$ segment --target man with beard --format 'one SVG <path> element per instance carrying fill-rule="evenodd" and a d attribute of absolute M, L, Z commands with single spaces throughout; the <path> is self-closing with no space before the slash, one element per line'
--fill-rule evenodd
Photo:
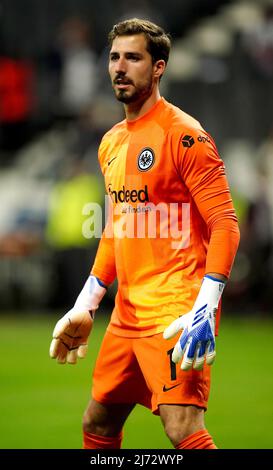
<path fill-rule="evenodd" d="M 116 24 L 110 33 L 109 73 L 116 98 L 124 104 L 125 119 L 113 127 L 103 138 L 99 150 L 99 159 L 111 205 L 110 217 L 101 239 L 96 258 L 89 277 L 74 306 L 55 326 L 49 355 L 61 363 L 75 363 L 77 358 L 85 355 L 95 312 L 108 287 L 117 276 L 118 286 L 114 309 L 97 360 L 93 376 L 92 397 L 85 412 L 83 422 L 83 447 L 92 449 L 121 448 L 123 424 L 136 404 L 143 404 L 160 417 L 167 435 L 176 449 L 212 449 L 217 448 L 204 424 L 204 413 L 207 408 L 210 385 L 210 368 L 215 356 L 215 335 L 218 331 L 220 298 L 232 267 L 239 240 L 238 226 L 223 165 L 212 138 L 205 132 L 199 122 L 160 96 L 159 83 L 167 65 L 171 43 L 169 37 L 162 28 L 148 21 L 134 18 Z"/>

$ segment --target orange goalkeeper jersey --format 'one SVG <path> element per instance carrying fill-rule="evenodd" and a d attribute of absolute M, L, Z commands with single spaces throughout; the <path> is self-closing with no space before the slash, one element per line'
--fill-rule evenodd
<path fill-rule="evenodd" d="M 129 337 L 147 336 L 161 332 L 178 316 L 191 310 L 205 272 L 220 273 L 229 276 L 239 239 L 237 220 L 233 207 L 223 164 L 212 139 L 196 120 L 162 98 L 146 114 L 134 121 L 124 120 L 116 125 L 103 137 L 99 150 L 99 159 L 112 209 L 112 214 L 100 243 L 92 273 L 107 284 L 111 283 L 117 275 L 118 287 L 114 308 L 108 328 L 114 334 Z"/>

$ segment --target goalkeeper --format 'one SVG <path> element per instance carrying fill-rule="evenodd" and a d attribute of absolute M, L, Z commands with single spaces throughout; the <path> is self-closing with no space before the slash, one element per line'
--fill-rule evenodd
<path fill-rule="evenodd" d="M 142 404 L 160 417 L 166 433 L 176 449 L 215 449 L 216 445 L 205 426 L 204 414 L 207 408 L 210 388 L 210 367 L 215 357 L 215 336 L 218 330 L 221 296 L 230 273 L 239 242 L 239 231 L 222 160 L 219 156 L 213 140 L 196 120 L 160 96 L 159 83 L 167 65 L 171 43 L 168 35 L 158 26 L 148 21 L 134 18 L 116 24 L 110 33 L 109 72 L 115 96 L 124 105 L 125 119 L 105 134 L 99 147 L 99 159 L 112 209 L 100 243 L 91 273 L 71 310 L 59 320 L 53 332 L 50 355 L 60 363 L 76 363 L 78 357 L 84 357 L 95 314 L 108 286 L 117 278 L 118 286 L 114 309 L 98 355 L 93 375 L 92 396 L 83 417 L 83 447 L 93 449 L 121 448 L 124 423 L 136 404 Z"/>

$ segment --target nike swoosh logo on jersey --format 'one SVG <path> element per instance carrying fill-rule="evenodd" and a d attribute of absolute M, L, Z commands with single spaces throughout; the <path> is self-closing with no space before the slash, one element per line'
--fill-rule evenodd
<path fill-rule="evenodd" d="M 114 157 L 110 160 L 108 162 L 108 167 L 117 157 L 118 156 Z"/>
<path fill-rule="evenodd" d="M 166 385 L 163 386 L 163 392 L 166 392 L 172 389 L 177 387 L 178 386 L 182 384 L 180 383 L 175 385 L 174 385 L 170 387 L 166 387 Z"/>

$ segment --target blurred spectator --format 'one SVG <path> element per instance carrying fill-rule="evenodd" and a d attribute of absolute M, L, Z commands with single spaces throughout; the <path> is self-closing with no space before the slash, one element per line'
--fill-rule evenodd
<path fill-rule="evenodd" d="M 60 77 L 60 100 L 61 112 L 70 116 L 77 116 L 87 106 L 92 102 L 96 94 L 98 80 L 96 64 L 96 55 L 92 48 L 89 25 L 83 20 L 77 17 L 71 17 L 66 19 L 61 25 L 58 32 L 58 42 L 61 66 Z"/>
<path fill-rule="evenodd" d="M 227 165 L 229 178 L 234 189 L 233 198 L 240 226 L 241 238 L 239 250 L 235 262 L 233 273 L 227 287 L 226 303 L 232 310 L 232 304 L 236 303 L 238 310 L 256 313 L 260 311 L 269 311 L 271 307 L 273 298 L 272 286 L 273 276 L 273 194 L 272 190 L 273 184 L 273 134 L 262 144 L 260 149 L 242 141 L 236 141 L 226 146 L 224 155 Z"/>
<path fill-rule="evenodd" d="M 67 174 L 65 179 L 56 183 L 52 190 L 51 194 L 46 231 L 46 239 L 52 251 L 52 260 L 55 277 L 55 282 L 53 296 L 51 302 L 51 307 L 69 308 L 73 303 L 78 294 L 80 287 L 88 275 L 91 266 L 93 262 L 97 247 L 98 239 L 94 238 L 89 239 L 85 238 L 82 232 L 82 228 L 85 218 L 83 214 L 83 207 L 90 202 L 99 204 L 103 211 L 104 201 L 104 193 L 103 186 L 97 175 L 89 173 L 83 160 L 77 160 L 70 163 L 67 169 Z"/>
<path fill-rule="evenodd" d="M 249 259 L 250 270 L 248 278 L 248 289 L 247 296 L 253 312 L 258 309 L 265 311 L 271 308 L 273 298 L 272 293 L 272 278 L 271 266 L 273 242 L 273 237 L 270 208 L 269 202 L 267 198 L 266 187 L 266 175 L 257 174 L 257 178 L 259 182 L 259 192 L 255 200 L 250 204 L 245 227 L 245 234 L 243 248 Z"/>
<path fill-rule="evenodd" d="M 273 125 L 268 136 L 262 143 L 258 149 L 257 155 L 258 159 L 258 167 L 260 171 L 264 176 L 264 183 L 267 199 L 270 206 L 270 214 L 271 224 L 273 227 Z"/>
<path fill-rule="evenodd" d="M 260 146 L 257 153 L 258 159 L 259 170 L 263 176 L 263 191 L 265 195 L 268 207 L 268 221 L 266 225 L 270 225 L 271 234 L 270 249 L 267 254 L 266 264 L 269 270 L 268 275 L 268 283 L 270 286 L 270 296 L 271 304 L 272 306 L 273 296 L 272 286 L 273 280 L 273 126 L 268 136 L 263 142 Z"/>
<path fill-rule="evenodd" d="M 17 150 L 27 141 L 30 136 L 30 121 L 34 107 L 34 68 L 32 63 L 28 60 L 14 56 L 12 57 L 4 54 L 0 56 L 0 150 L 7 152 L 11 152 Z"/>
<path fill-rule="evenodd" d="M 243 39 L 243 43 L 246 51 L 251 59 L 256 69 L 266 78 L 273 78 L 273 5 L 268 5 L 264 13 L 264 21 L 259 24 L 257 24 L 253 30 L 246 33 Z"/>

